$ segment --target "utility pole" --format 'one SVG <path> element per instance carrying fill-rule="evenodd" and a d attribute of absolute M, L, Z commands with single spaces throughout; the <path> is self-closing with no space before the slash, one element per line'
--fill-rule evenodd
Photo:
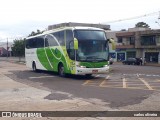
<path fill-rule="evenodd" d="M 7 59 L 8 57 L 8 37 L 7 39 Z"/>

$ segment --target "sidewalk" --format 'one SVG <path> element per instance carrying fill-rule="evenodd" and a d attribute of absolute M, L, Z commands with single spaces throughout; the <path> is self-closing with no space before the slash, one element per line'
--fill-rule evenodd
<path fill-rule="evenodd" d="M 143 65 L 141 66 L 153 66 L 160 67 L 160 64 L 156 63 L 146 63 Z M 122 62 L 114 62 L 113 64 L 119 65 L 123 65 Z"/>
<path fill-rule="evenodd" d="M 145 63 L 146 66 L 155 66 L 160 67 L 160 64 L 154 63 Z"/>
<path fill-rule="evenodd" d="M 25 62 L 25 57 L 20 57 L 22 58 L 16 57 L 0 57 L 0 61 L 5 61 L 17 63 L 21 63 L 24 64 Z"/>
<path fill-rule="evenodd" d="M 104 102 L 93 98 L 88 100 L 83 98 L 79 98 L 75 97 L 71 94 L 59 91 L 52 90 L 52 91 L 48 89 L 41 89 L 33 87 L 32 88 L 32 84 L 25 84 L 18 82 L 14 80 L 14 75 L 10 72 L 8 70 L 16 71 L 17 70 L 23 70 L 23 66 L 16 64 L 9 63 L 2 61 L 0 61 L 1 66 L 2 66 L 0 70 L 0 108 L 1 111 L 84 111 L 82 110 L 89 111 L 108 111 L 112 109 L 108 106 L 103 106 Z M 51 96 L 49 95 L 69 96 L 65 99 L 60 100 L 56 99 L 53 100 L 47 99 L 47 96 Z M 87 120 L 97 120 L 97 118 L 91 119 L 93 118 L 88 118 L 88 119 L 77 117 L 73 117 L 72 120 L 82 119 Z M 62 120 L 66 119 L 66 118 L 62 117 L 58 118 L 55 117 L 54 119 Z M 25 118 L 22 120 L 34 120 L 35 118 Z M 51 118 L 47 117 L 49 118 L 36 118 L 40 120 L 45 119 L 50 120 Z M 20 120 L 20 118 L 12 118 L 12 120 Z M 67 120 L 71 119 L 68 116 Z M 12 77 L 8 76 L 12 75 Z M 7 66 L 7 67 L 4 66 L 8 65 Z M 2 68 L 6 67 L 5 68 L 5 69 Z"/>

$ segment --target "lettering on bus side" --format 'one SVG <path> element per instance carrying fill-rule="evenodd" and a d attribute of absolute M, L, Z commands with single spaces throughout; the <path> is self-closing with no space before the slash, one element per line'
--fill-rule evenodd
<path fill-rule="evenodd" d="M 35 52 L 33 51 L 31 52 L 26 52 L 26 54 L 35 54 Z"/>

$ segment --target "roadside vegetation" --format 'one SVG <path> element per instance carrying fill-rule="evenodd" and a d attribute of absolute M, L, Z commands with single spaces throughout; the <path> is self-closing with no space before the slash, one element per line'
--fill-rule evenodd
<path fill-rule="evenodd" d="M 20 39 L 16 39 L 13 41 L 12 52 L 13 56 L 15 57 L 19 57 L 19 61 L 21 61 L 21 58 L 24 57 L 25 57 L 25 37 L 24 39 L 22 38 Z M 37 35 L 43 33 L 43 31 L 37 30 L 37 32 L 32 31 L 31 34 L 28 35 L 28 37 Z"/>

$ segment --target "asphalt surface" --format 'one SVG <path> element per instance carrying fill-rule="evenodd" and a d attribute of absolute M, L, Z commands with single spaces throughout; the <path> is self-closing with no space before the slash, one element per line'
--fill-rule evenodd
<path fill-rule="evenodd" d="M 78 97 L 79 98 L 83 98 L 89 101 L 93 99 L 102 100 L 102 102 L 107 103 L 112 108 L 124 107 L 125 106 L 137 104 L 141 103 L 142 101 L 146 99 L 155 92 L 160 91 L 160 71 L 159 73 L 160 67 L 144 66 L 123 65 L 121 64 L 115 64 L 111 65 L 111 70 L 112 71 L 107 74 L 102 74 L 94 75 L 90 78 L 86 78 L 85 76 L 69 76 L 65 78 L 60 77 L 55 73 L 43 71 L 39 71 L 38 73 L 32 72 L 32 71 L 28 69 L 22 70 L 24 69 L 18 70 L 12 70 L 8 71 L 12 74 L 7 74 L 5 75 L 16 81 L 25 84 L 29 85 L 33 87 L 46 90 L 51 91 L 51 94 L 45 97 L 45 99 L 52 100 L 64 100 L 69 98 L 70 99 Z M 54 91 L 61 91 L 55 95 Z M 68 95 L 64 94 L 62 93 L 68 93 Z"/>
<path fill-rule="evenodd" d="M 144 120 L 148 119 L 149 120 L 153 118 L 149 117 L 134 117 L 135 114 L 141 113 L 141 111 L 149 111 L 149 113 L 156 113 L 159 115 L 159 113 L 155 112 L 160 110 L 160 76 L 159 72 L 160 68 L 151 66 L 143 66 L 123 65 L 119 63 L 111 65 L 111 71 L 107 74 L 94 74 L 92 78 L 87 78 L 84 76 L 69 76 L 65 78 L 60 77 L 55 73 L 43 71 L 40 71 L 36 73 L 31 70 L 25 66 L 23 62 L 18 62 L 14 63 L 15 61 L 0 61 L 0 107 L 1 111 L 53 111 L 81 111 L 86 113 L 86 111 L 95 111 L 99 113 L 101 111 L 120 111 L 119 115 L 124 111 L 129 111 L 128 112 L 123 112 L 125 116 L 129 114 L 128 113 L 130 111 L 134 111 L 131 115 L 132 117 L 122 117 L 118 117 L 118 119 L 126 120 L 130 119 L 135 120 L 139 119 Z M 79 120 L 103 120 L 110 119 L 112 120 L 117 119 L 115 112 L 113 112 L 114 118 L 96 117 L 85 117 L 85 116 L 81 118 L 77 116 L 71 118 L 64 117 L 56 118 L 46 117 L 43 119 L 52 120 L 50 119 L 62 120 L 66 119 Z M 30 120 L 36 118 L 24 118 L 24 120 Z M 158 120 L 158 116 L 156 119 L 154 116 L 154 119 Z M 19 118 L 14 118 L 16 120 Z"/>

